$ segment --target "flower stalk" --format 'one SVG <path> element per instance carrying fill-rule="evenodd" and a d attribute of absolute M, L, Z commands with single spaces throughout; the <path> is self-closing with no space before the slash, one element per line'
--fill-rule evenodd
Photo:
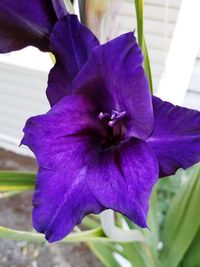
<path fill-rule="evenodd" d="M 134 1 L 135 5 L 136 15 L 137 22 L 137 26 L 138 42 L 142 50 L 144 57 L 144 67 L 146 74 L 148 78 L 150 88 L 152 95 L 153 93 L 153 87 L 151 71 L 150 62 L 147 47 L 146 42 L 144 36 L 144 1 L 142 0 L 136 0 Z"/>
<path fill-rule="evenodd" d="M 35 233 L 36 232 L 21 231 L 8 228 L 0 226 L 0 239 L 31 242 L 40 243 L 48 242 L 45 239 L 43 234 Z M 106 237 L 105 236 L 103 231 L 102 228 L 97 228 L 95 229 L 81 232 L 77 233 L 73 233 L 69 235 L 67 237 L 60 241 L 60 243 L 83 242 L 100 242 L 98 241 L 105 242 L 112 242 L 112 240 Z"/>

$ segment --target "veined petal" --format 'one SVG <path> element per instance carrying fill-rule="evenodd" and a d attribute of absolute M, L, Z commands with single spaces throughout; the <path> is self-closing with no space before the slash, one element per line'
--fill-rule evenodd
<path fill-rule="evenodd" d="M 158 178 L 158 163 L 156 158 L 145 142 L 133 138 L 122 144 L 117 148 L 108 150 L 103 153 L 100 153 L 87 168 L 87 181 L 90 189 L 102 205 L 106 207 L 122 213 L 135 223 L 142 227 L 147 227 L 146 218 L 149 206 L 149 200 L 152 189 Z"/>
<path fill-rule="evenodd" d="M 200 161 L 200 112 L 193 110 L 172 105 L 173 104 L 163 101 L 157 97 L 153 97 L 153 105 L 155 117 L 155 128 L 151 136 L 147 141 L 149 145 L 155 153 L 158 159 L 160 167 L 160 177 L 172 175 L 180 168 L 187 168 Z"/>
<path fill-rule="evenodd" d="M 68 234 L 76 224 L 79 224 L 83 217 L 89 213 L 99 213 L 104 208 L 93 195 L 87 185 L 87 182 L 85 178 L 86 166 L 98 152 L 99 148 L 100 136 L 104 131 L 98 119 L 98 112 L 92 102 L 92 101 L 83 96 L 67 96 L 58 103 L 46 114 L 31 118 L 27 122 L 24 131 L 25 134 L 22 143 L 27 145 L 34 153 L 39 164 L 39 170 L 36 181 L 36 190 L 33 199 L 34 210 L 33 211 L 33 225 L 36 230 L 45 234 L 46 239 L 50 242 L 58 241 Z"/>
<path fill-rule="evenodd" d="M 91 150 L 90 156 L 92 157 L 91 153 L 97 149 L 99 149 L 99 145 L 95 144 L 100 142 L 99 140 L 101 134 L 104 135 L 104 130 L 98 119 L 98 112 L 90 99 L 83 96 L 68 96 L 52 107 L 50 111 L 46 114 L 30 118 L 26 123 L 24 130 L 24 136 L 21 143 L 28 146 L 32 150 L 35 155 L 40 167 L 47 169 L 53 169 L 51 170 L 59 169 L 59 170 L 68 168 L 68 158 L 72 159 L 77 157 L 79 152 L 81 154 L 88 151 L 93 144 L 94 148 L 93 150 Z M 82 162 L 87 160 L 86 156 L 79 159 L 82 167 Z M 76 166 L 78 169 L 77 160 L 75 160 Z M 73 154 L 75 150 L 77 154 Z"/>
<path fill-rule="evenodd" d="M 50 242 L 54 242 L 60 240 L 66 236 L 76 225 L 80 223 L 84 216 L 90 213 L 100 213 L 104 208 L 93 195 L 87 185 L 85 178 L 84 166 L 81 168 L 73 167 L 76 160 L 69 157 L 65 159 L 68 163 L 68 167 L 64 171 L 58 170 L 54 171 L 40 168 L 36 181 L 36 187 L 33 199 L 33 203 L 34 207 L 33 212 L 33 227 L 38 231 L 45 234 L 45 238 Z M 85 153 L 81 153 L 75 150 L 76 156 L 77 158 L 86 157 Z"/>
<path fill-rule="evenodd" d="M 57 22 L 55 26 L 51 35 L 50 46 L 51 52 L 55 55 L 56 59 L 56 63 L 49 75 L 49 78 L 47 92 L 47 96 L 51 105 L 53 105 L 65 96 L 72 93 L 72 82 L 74 78 L 80 70 L 88 58 L 93 48 L 99 45 L 99 42 L 89 29 L 79 22 L 77 16 L 73 15 L 68 15 L 64 17 L 64 18 Z"/>
<path fill-rule="evenodd" d="M 37 47 L 43 51 L 49 51 L 49 36 L 54 24 L 61 15 L 61 13 L 66 14 L 66 10 L 63 4 L 63 0 L 57 0 L 57 2 L 52 4 L 52 1 L 42 0 L 35 0 L 34 2 L 25 0 L 1 0 L 0 3 L 0 52 L 5 53 L 13 51 L 18 50 L 26 46 L 31 45 Z"/>
<path fill-rule="evenodd" d="M 128 136 L 133 136 L 138 138 L 145 139 L 149 136 L 153 129 L 153 124 L 154 122 L 151 96 L 147 79 L 144 70 L 142 66 L 143 56 L 132 31 L 94 49 L 91 56 L 74 81 L 73 87 L 76 93 L 87 95 L 96 100 L 101 107 L 102 111 L 110 113 L 112 109 L 121 112 L 126 111 L 126 125 Z"/>

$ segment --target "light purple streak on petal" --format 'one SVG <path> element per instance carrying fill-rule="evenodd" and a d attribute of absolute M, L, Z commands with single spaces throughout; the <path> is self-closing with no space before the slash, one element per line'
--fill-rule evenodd
<path fill-rule="evenodd" d="M 5 53 L 20 49 L 26 46 L 31 45 L 38 47 L 41 51 L 49 51 L 49 36 L 54 24 L 57 20 L 57 17 L 53 7 L 51 1 L 41 0 L 28 1 L 22 0 L 1 0 L 0 3 L 0 52 Z M 57 5 L 61 4 L 62 0 L 58 0 Z M 61 13 L 61 7 L 59 12 Z"/>
<path fill-rule="evenodd" d="M 66 7 L 65 0 L 51 0 L 52 3 L 56 14 L 57 18 L 60 19 L 63 17 L 68 14 Z"/>
<path fill-rule="evenodd" d="M 158 174 L 158 163 L 155 156 L 144 141 L 140 141 L 133 138 L 122 144 L 117 148 L 108 150 L 98 155 L 88 167 L 87 172 L 87 181 L 90 189 L 102 205 L 106 207 L 122 213 L 135 223 L 142 227 L 146 227 L 146 218 L 149 206 L 149 200 L 152 189 L 157 180 Z"/>
<path fill-rule="evenodd" d="M 73 15 L 67 15 L 61 20 L 57 22 L 55 26 L 51 35 L 51 52 L 55 55 L 56 59 L 56 63 L 54 67 L 50 72 L 49 77 L 47 92 L 47 96 L 51 105 L 53 105 L 65 96 L 72 93 L 72 87 L 71 85 L 74 78 L 87 60 L 93 48 L 99 45 L 97 38 L 92 34 L 92 32 L 79 22 L 77 16 Z"/>
<path fill-rule="evenodd" d="M 74 167 L 74 160 L 69 158 L 65 158 L 68 162 L 68 166 L 65 171 L 56 170 L 58 171 L 53 171 L 40 168 L 36 181 L 36 188 L 33 199 L 33 203 L 34 207 L 33 212 L 33 226 L 36 230 L 45 234 L 46 239 L 50 242 L 58 241 L 65 237 L 76 225 L 80 223 L 84 216 L 90 213 L 99 213 L 105 208 L 98 202 L 89 189 L 85 180 L 85 174 L 84 169 Z M 73 151 L 78 154 L 76 158 L 85 157 L 85 154 L 82 154 L 77 151 Z"/>
<path fill-rule="evenodd" d="M 147 141 L 149 145 L 155 153 L 158 159 L 160 167 L 160 177 L 172 175 L 180 168 L 187 168 L 200 161 L 200 112 L 193 110 L 172 105 L 171 103 L 165 102 L 160 99 L 156 97 L 153 97 L 153 105 L 155 117 L 155 129 L 151 136 Z"/>
<path fill-rule="evenodd" d="M 22 144 L 27 145 L 33 151 L 40 166 L 47 169 L 68 169 L 68 158 L 76 158 L 79 154 L 83 155 L 83 153 L 90 149 L 90 146 L 94 146 L 93 152 L 97 149 L 99 149 L 101 136 L 105 134 L 101 122 L 97 119 L 99 111 L 94 106 L 92 102 L 85 97 L 81 96 L 68 96 L 58 103 L 46 114 L 30 118 L 26 123 L 24 130 L 25 134 L 22 141 Z M 80 159 L 80 163 L 82 166 L 82 162 L 87 160 L 86 156 Z M 77 160 L 76 162 L 76 166 L 78 169 Z M 75 149 L 76 154 L 73 153 Z"/>
<path fill-rule="evenodd" d="M 137 137 L 143 139 L 147 138 L 153 130 L 153 113 L 151 96 L 147 79 L 142 66 L 143 57 L 140 49 L 136 42 L 136 41 L 132 31 L 119 37 L 105 44 L 94 49 L 91 56 L 74 81 L 73 87 L 75 88 L 75 92 L 87 95 L 96 100 L 100 105 L 103 113 L 108 112 L 109 114 L 112 110 L 116 110 L 119 112 L 126 111 L 126 117 L 127 135 Z"/>

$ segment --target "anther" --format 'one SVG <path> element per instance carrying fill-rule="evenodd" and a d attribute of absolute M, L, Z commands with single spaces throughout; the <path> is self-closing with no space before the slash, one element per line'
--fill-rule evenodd
<path fill-rule="evenodd" d="M 109 127 L 113 127 L 116 123 L 124 117 L 126 113 L 125 111 L 119 112 L 115 110 L 114 111 L 113 109 L 111 114 L 107 113 L 100 112 L 98 116 L 98 117 L 100 120 L 104 119 L 108 119 L 108 125 Z"/>
<path fill-rule="evenodd" d="M 103 120 L 101 119 L 108 118 L 108 119 L 112 116 L 108 113 L 106 113 L 100 112 L 98 116 L 98 119 Z"/>
<path fill-rule="evenodd" d="M 125 111 L 119 112 L 115 110 L 112 110 L 111 120 L 113 120 L 117 119 L 117 120 L 121 119 L 125 116 L 126 112 Z"/>
<path fill-rule="evenodd" d="M 108 126 L 111 127 L 112 127 L 116 124 L 118 120 L 116 118 L 115 120 L 111 120 L 108 122 Z"/>

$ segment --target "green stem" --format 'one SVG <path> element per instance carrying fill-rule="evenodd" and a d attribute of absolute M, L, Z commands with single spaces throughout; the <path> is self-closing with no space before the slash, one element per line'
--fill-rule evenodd
<path fill-rule="evenodd" d="M 20 231 L 11 229 L 3 227 L 0 227 L 0 239 L 10 240 L 21 241 L 33 242 L 40 243 L 46 242 L 46 241 L 43 234 L 35 233 L 36 232 Z M 97 228 L 93 230 L 84 231 L 79 233 L 73 233 L 67 236 L 67 237 L 60 241 L 60 243 L 83 242 L 100 242 L 98 241 L 107 242 L 111 242 L 113 241 L 106 237 L 105 236 L 102 229 L 101 228 Z"/>
<path fill-rule="evenodd" d="M 142 50 L 144 57 L 144 67 L 146 74 L 148 78 L 151 93 L 153 93 L 153 87 L 151 71 L 150 63 L 149 58 L 146 42 L 144 36 L 144 1 L 142 0 L 135 0 L 135 6 L 137 22 L 137 28 L 138 38 L 138 42 Z"/>
<path fill-rule="evenodd" d="M 143 0 L 135 0 L 135 6 L 136 14 L 137 24 L 138 38 L 138 42 L 141 48 L 143 48 L 144 40 L 143 28 L 144 30 L 143 23 L 143 9 L 144 5 Z"/>

